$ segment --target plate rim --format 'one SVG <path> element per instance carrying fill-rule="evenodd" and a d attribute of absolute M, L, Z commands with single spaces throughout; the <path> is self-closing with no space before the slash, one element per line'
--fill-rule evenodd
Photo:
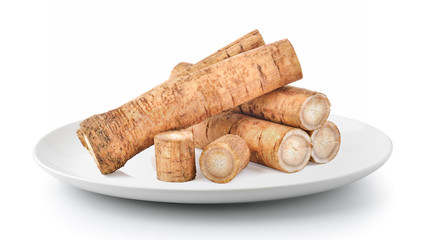
<path fill-rule="evenodd" d="M 385 164 L 390 157 L 393 151 L 393 143 L 390 137 L 379 129 L 361 121 L 347 117 L 331 114 L 331 117 L 344 119 L 354 121 L 369 127 L 381 134 L 388 140 L 388 152 L 383 157 L 367 167 L 350 173 L 342 173 L 333 177 L 320 180 L 314 180 L 289 184 L 283 184 L 268 186 L 258 186 L 254 187 L 250 186 L 230 186 L 226 188 L 210 189 L 202 189 L 200 186 L 195 189 L 185 189 L 174 187 L 175 185 L 159 187 L 151 187 L 143 184 L 141 187 L 125 185 L 118 183 L 108 183 L 97 180 L 76 176 L 53 168 L 42 162 L 43 160 L 39 159 L 37 152 L 40 145 L 49 136 L 67 126 L 77 124 L 80 120 L 72 122 L 54 129 L 50 131 L 40 138 L 35 145 L 32 151 L 33 158 L 40 167 L 51 175 L 57 178 L 60 177 L 60 180 L 68 184 L 78 188 L 93 192 L 97 192 L 77 186 L 66 179 L 95 186 L 111 187 L 123 189 L 130 189 L 140 191 L 154 191 L 200 193 L 214 193 L 244 191 L 255 191 L 286 188 L 291 187 L 302 187 L 308 185 L 320 184 L 327 182 L 334 181 L 338 179 L 349 178 L 354 179 L 348 183 L 339 185 L 341 186 L 346 185 L 352 182 L 360 179 L 370 174 L 378 169 Z M 111 196 L 119 197 L 142 200 L 146 200 L 148 199 L 126 197 L 109 194 L 101 192 L 98 193 Z M 181 202 L 179 201 L 170 201 L 173 202 Z M 148 200 L 152 202 L 156 200 Z M 228 203 L 232 201 L 224 201 Z"/>

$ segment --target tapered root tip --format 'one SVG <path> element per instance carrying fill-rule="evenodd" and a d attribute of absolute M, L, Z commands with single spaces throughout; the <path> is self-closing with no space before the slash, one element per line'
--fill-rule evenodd
<path fill-rule="evenodd" d="M 321 127 L 326 121 L 330 113 L 330 103 L 327 97 L 324 94 L 318 93 L 307 98 L 303 104 L 300 112 L 301 126 L 304 130 L 312 131 Z"/>
<path fill-rule="evenodd" d="M 295 129 L 288 132 L 283 138 L 278 151 L 279 163 L 282 168 L 284 172 L 293 173 L 302 170 L 306 166 L 310 159 L 311 153 L 311 140 L 309 136 L 305 131 L 299 129 Z"/>
<path fill-rule="evenodd" d="M 339 151 L 341 139 L 339 130 L 335 124 L 329 121 L 328 121 L 319 129 L 314 131 L 311 136 L 313 148 L 311 158 L 312 161 L 318 163 L 325 163 L 329 162 L 334 159 L 338 152 Z"/>

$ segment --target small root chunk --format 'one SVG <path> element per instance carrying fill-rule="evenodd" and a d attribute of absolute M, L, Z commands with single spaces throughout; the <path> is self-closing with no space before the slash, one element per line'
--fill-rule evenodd
<path fill-rule="evenodd" d="M 245 141 L 240 137 L 236 135 L 232 135 L 228 134 L 214 141 L 204 148 L 200 158 L 200 167 L 203 174 L 206 178 L 213 182 L 220 183 L 225 183 L 229 182 L 248 165 L 250 157 L 250 151 Z"/>
<path fill-rule="evenodd" d="M 192 133 L 188 131 L 169 131 L 163 133 L 157 134 L 154 139 L 157 175 L 157 178 L 162 181 L 171 182 L 186 182 L 194 179 L 196 175 L 195 158 L 195 150 L 193 140 Z"/>

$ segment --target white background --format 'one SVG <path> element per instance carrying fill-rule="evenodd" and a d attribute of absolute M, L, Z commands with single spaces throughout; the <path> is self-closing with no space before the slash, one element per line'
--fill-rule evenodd
<path fill-rule="evenodd" d="M 248 238 L 252 239 L 296 237 L 310 239 L 318 237 L 338 239 L 427 238 L 429 159 L 426 153 L 428 148 L 428 65 L 429 47 L 427 6 L 421 1 L 227 1 L 150 1 L 83 1 L 0 1 L 0 28 L 1 178 L 0 217 L 2 221 L 0 235 L 5 239 L 42 238 L 47 239 L 211 239 Z M 393 154 L 384 166 L 364 179 L 336 190 L 310 196 L 269 202 L 234 205 L 176 205 L 119 199 L 90 193 L 64 184 L 40 169 L 32 159 L 32 150 L 38 139 L 55 128 L 116 107 L 148 90 L 167 78 L 174 65 L 181 61 L 196 62 L 253 29 L 259 29 L 267 44 L 288 37 L 294 46 L 302 65 L 304 79 L 294 84 L 326 93 L 332 102 L 332 113 L 360 120 L 378 128 L 391 137 L 394 147 Z"/>

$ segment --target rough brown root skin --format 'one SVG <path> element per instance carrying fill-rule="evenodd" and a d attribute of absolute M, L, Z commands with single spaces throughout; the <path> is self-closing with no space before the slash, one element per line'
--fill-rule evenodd
<path fill-rule="evenodd" d="M 298 59 L 292 46 L 286 39 L 248 51 L 205 68 L 188 76 L 167 81 L 118 108 L 102 114 L 95 115 L 81 122 L 79 132 L 87 137 L 87 144 L 92 147 L 95 159 L 101 172 L 105 174 L 113 172 L 125 165 L 128 160 L 153 144 L 155 134 L 169 130 L 186 128 L 221 112 L 230 109 L 294 81 L 302 79 L 302 72 Z"/>
<path fill-rule="evenodd" d="M 206 133 L 208 125 L 209 120 L 207 119 L 197 124 L 185 129 L 192 132 L 193 134 L 194 141 L 195 147 L 202 149 L 203 149 L 210 143 L 208 139 L 207 138 L 207 133 Z"/>
<path fill-rule="evenodd" d="M 192 133 L 187 131 L 170 131 L 158 134 L 157 134 L 154 139 L 157 176 L 158 180 L 169 182 L 186 182 L 195 179 L 196 174 L 195 159 L 195 149 L 193 141 Z"/>
<path fill-rule="evenodd" d="M 304 129 L 304 130 L 311 131 L 320 128 L 326 121 L 330 113 L 330 103 L 328 99 L 324 94 L 302 88 L 290 86 L 285 86 L 274 91 L 245 103 L 234 109 L 233 111 L 236 112 L 266 120 Z"/>
<path fill-rule="evenodd" d="M 338 152 L 340 147 L 341 141 L 341 137 L 340 132 L 337 126 L 331 121 L 327 121 L 322 127 L 314 131 L 308 132 L 311 137 L 312 143 L 313 148 L 311 156 L 311 161 L 318 163 L 327 163 L 334 159 Z"/>
<path fill-rule="evenodd" d="M 169 79 L 176 78 L 180 78 L 188 75 L 194 72 L 196 72 L 206 67 L 214 64 L 239 54 L 259 47 L 265 45 L 265 43 L 261 35 L 258 30 L 254 30 L 231 43 L 221 49 L 195 64 L 191 64 L 186 68 L 182 68 L 173 75 L 172 73 Z"/>
<path fill-rule="evenodd" d="M 240 137 L 236 135 L 229 135 L 231 134 L 220 137 L 205 147 L 200 157 L 199 161 L 201 170 L 204 176 L 211 181 L 217 183 L 225 183 L 229 182 L 248 165 L 250 157 L 250 151 L 245 141 Z"/>
<path fill-rule="evenodd" d="M 311 140 L 307 133 L 303 130 L 274 123 L 239 114 L 226 113 L 222 113 L 191 127 L 194 133 L 194 140 L 200 147 L 204 147 L 216 139 L 227 134 L 234 134 L 239 136 L 244 139 L 251 152 L 250 161 L 254 162 L 288 173 L 296 172 L 302 170 L 307 164 L 310 158 L 311 152 Z M 199 133 L 203 129 L 205 130 Z"/>

